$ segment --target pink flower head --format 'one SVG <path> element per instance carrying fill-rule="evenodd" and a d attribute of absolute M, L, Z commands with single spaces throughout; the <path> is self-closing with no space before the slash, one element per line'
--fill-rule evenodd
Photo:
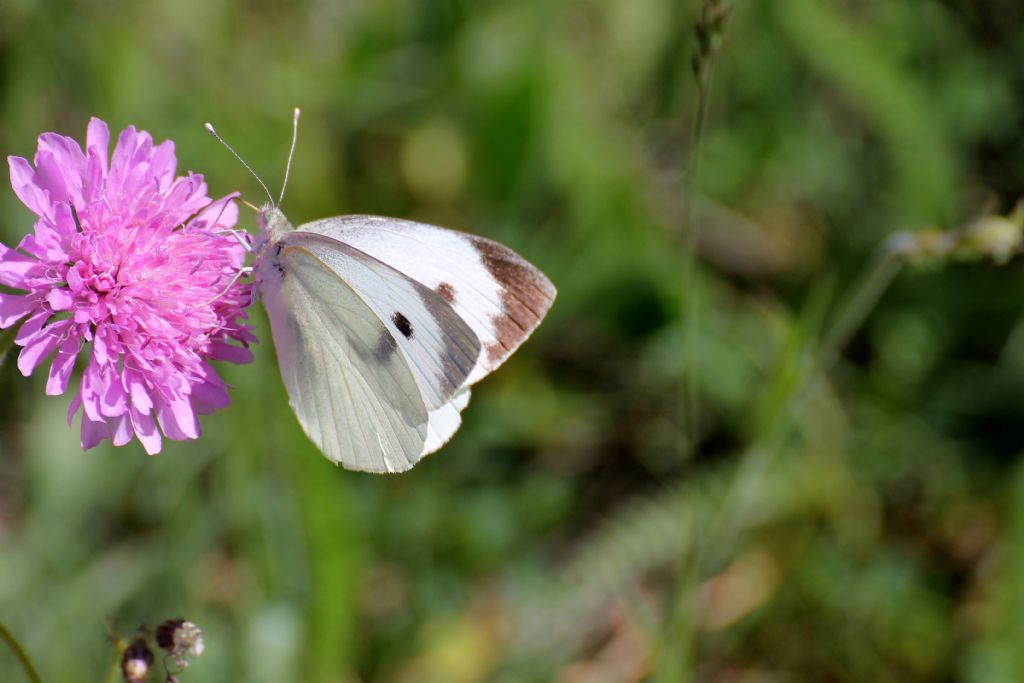
<path fill-rule="evenodd" d="M 255 340 L 244 323 L 245 309 L 251 302 L 250 285 L 237 282 L 247 254 L 247 234 L 233 231 L 238 215 L 233 194 L 211 202 L 201 175 L 175 176 L 176 160 L 171 140 L 154 146 L 151 136 L 132 127 L 123 130 L 108 162 L 109 132 L 104 122 L 94 118 L 89 122 L 85 153 L 74 139 L 51 133 L 40 135 L 33 168 L 25 158 L 9 157 L 12 186 L 19 199 L 38 216 L 34 229 L 14 250 L 0 243 L 0 284 L 28 293 L 0 293 L 0 329 L 22 322 L 14 341 L 21 348 L 17 366 L 26 377 L 51 355 L 46 394 L 64 394 L 79 351 L 91 344 L 78 392 L 71 403 L 68 420 L 82 409 L 81 446 L 87 450 L 106 438 L 121 446 L 136 436 L 150 455 L 161 451 L 162 435 L 175 440 L 198 438 L 200 431 L 197 416 L 228 405 L 227 388 L 208 361 L 216 359 L 242 363 L 252 360 L 247 345 Z"/>

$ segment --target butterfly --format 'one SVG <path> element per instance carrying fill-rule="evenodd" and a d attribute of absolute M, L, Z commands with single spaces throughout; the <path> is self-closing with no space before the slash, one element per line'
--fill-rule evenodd
<path fill-rule="evenodd" d="M 404 472 L 446 443 L 460 426 L 461 412 L 468 404 L 471 386 L 502 364 L 538 326 L 556 297 L 556 289 L 542 272 L 504 245 L 478 236 L 412 221 L 375 216 L 349 215 L 317 220 L 294 227 L 280 209 L 285 188 L 278 199 L 260 207 L 252 271 L 257 290 L 267 312 L 281 375 L 292 407 L 304 431 L 326 457 L 348 469 L 372 472 Z M 286 186 L 296 142 L 299 111 L 295 110 L 292 146 L 285 175 Z M 237 153 L 207 123 L 207 129 L 254 174 Z"/>

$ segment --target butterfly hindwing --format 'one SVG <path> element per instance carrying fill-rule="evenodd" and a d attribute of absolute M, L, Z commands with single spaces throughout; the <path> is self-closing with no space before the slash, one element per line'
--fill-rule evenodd
<path fill-rule="evenodd" d="M 451 401 L 438 409 L 432 410 L 429 414 L 428 431 L 423 453 L 424 455 L 434 452 L 442 446 L 450 439 L 461 424 L 461 412 L 468 404 L 471 392 L 469 386 L 465 385 L 453 396 Z"/>

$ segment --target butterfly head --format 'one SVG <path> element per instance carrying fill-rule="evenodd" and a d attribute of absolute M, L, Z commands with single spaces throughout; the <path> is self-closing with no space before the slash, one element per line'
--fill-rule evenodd
<path fill-rule="evenodd" d="M 272 203 L 267 203 L 261 207 L 257 220 L 258 225 L 260 229 L 260 240 L 273 244 L 281 240 L 285 234 L 294 230 L 293 226 L 278 206 Z"/>

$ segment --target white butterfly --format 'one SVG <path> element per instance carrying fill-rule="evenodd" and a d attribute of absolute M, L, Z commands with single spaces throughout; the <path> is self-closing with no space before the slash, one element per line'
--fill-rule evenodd
<path fill-rule="evenodd" d="M 280 370 L 292 406 L 306 434 L 329 459 L 350 469 L 374 472 L 404 472 L 448 441 L 458 428 L 470 395 L 470 386 L 498 367 L 537 327 L 557 293 L 550 281 L 536 268 L 500 243 L 447 229 L 400 219 L 356 215 L 328 218 L 293 227 L 280 209 L 281 199 L 261 207 L 258 221 L 261 232 L 255 243 L 254 279 L 270 320 Z"/>

